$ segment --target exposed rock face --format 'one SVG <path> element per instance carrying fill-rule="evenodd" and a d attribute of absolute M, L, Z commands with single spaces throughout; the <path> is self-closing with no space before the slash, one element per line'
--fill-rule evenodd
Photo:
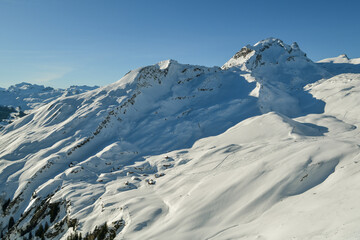
<path fill-rule="evenodd" d="M 287 61 L 303 61 L 312 62 L 307 58 L 305 53 L 301 51 L 297 43 L 295 41 L 291 46 L 284 44 L 282 40 L 274 38 L 269 38 L 259 42 L 252 46 L 248 45 L 244 47 L 238 52 L 226 63 L 222 67 L 222 69 L 228 69 L 232 67 L 237 67 L 243 70 L 248 70 L 252 71 L 261 66 L 275 64 L 279 64 L 283 63 Z"/>

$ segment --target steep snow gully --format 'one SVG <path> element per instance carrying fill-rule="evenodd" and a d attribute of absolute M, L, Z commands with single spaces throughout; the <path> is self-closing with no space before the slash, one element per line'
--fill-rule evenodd
<path fill-rule="evenodd" d="M 67 94 L 52 92 L 44 101 L 40 100 L 25 115 L 0 129 L 0 200 L 1 204 L 0 229 L 2 239 L 76 239 L 81 237 L 87 239 L 339 239 L 360 239 L 360 209 L 358 205 L 360 181 L 360 133 L 358 129 L 360 110 L 360 59 L 348 59 L 344 54 L 315 63 L 309 59 L 296 43 L 288 45 L 278 39 L 270 38 L 243 48 L 221 67 L 207 67 L 183 64 L 170 60 L 131 71 L 118 81 L 107 86 Z M 27 106 L 30 102 L 18 103 Z M 15 103 L 6 105 L 15 108 Z"/>

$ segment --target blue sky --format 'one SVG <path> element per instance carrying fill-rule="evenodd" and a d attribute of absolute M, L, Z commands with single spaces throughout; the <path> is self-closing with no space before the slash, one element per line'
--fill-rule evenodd
<path fill-rule="evenodd" d="M 56 87 L 67 87 L 71 85 L 105 85 L 116 81 L 131 69 L 153 64 L 166 59 L 174 59 L 182 63 L 187 63 L 210 66 L 220 66 L 244 45 L 253 44 L 267 37 L 277 37 L 290 44 L 295 41 L 299 43 L 300 47 L 313 61 L 346 53 L 350 58 L 360 57 L 360 18 L 358 12 L 360 8 L 360 1 L 304 0 L 300 1 L 238 0 L 207 1 L 133 0 L 124 1 L 120 0 L 57 0 L 0 0 L 0 87 L 5 87 L 22 81 Z"/>

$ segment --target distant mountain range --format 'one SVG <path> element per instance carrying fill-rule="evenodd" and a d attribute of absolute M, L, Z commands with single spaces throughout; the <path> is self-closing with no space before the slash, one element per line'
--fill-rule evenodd
<path fill-rule="evenodd" d="M 56 99 L 61 96 L 69 96 L 82 93 L 88 91 L 98 88 L 97 86 L 93 87 L 85 86 L 72 86 L 66 89 L 55 89 L 50 87 L 46 87 L 42 85 L 31 84 L 24 82 L 19 84 L 13 85 L 6 89 L 4 88 L 0 88 L 0 127 L 6 125 L 16 119 L 25 115 L 25 112 L 29 112 L 34 109 L 44 105 Z"/>

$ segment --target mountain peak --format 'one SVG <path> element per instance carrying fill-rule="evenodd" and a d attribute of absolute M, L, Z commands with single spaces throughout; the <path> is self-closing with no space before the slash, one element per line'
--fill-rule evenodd
<path fill-rule="evenodd" d="M 346 54 L 342 54 L 337 57 L 339 58 L 343 58 L 349 60 L 348 56 Z"/>
<path fill-rule="evenodd" d="M 272 37 L 268 37 L 270 38 L 267 38 L 258 42 L 253 46 L 261 46 L 268 45 L 277 44 L 283 46 L 284 46 L 284 44 L 282 40 L 277 38 Z"/>
<path fill-rule="evenodd" d="M 157 63 L 157 64 L 161 70 L 163 70 L 169 68 L 170 65 L 174 64 L 178 64 L 178 62 L 177 61 L 172 59 L 168 59 L 168 60 L 161 61 Z"/>
<path fill-rule="evenodd" d="M 275 38 L 271 37 L 258 42 L 253 45 L 248 45 L 244 47 L 238 52 L 227 62 L 222 66 L 223 69 L 227 69 L 233 67 L 238 67 L 244 70 L 253 70 L 260 66 L 272 64 L 278 64 L 284 62 L 288 62 L 295 61 L 296 58 L 302 58 L 303 60 L 310 61 L 307 57 L 305 53 L 301 51 L 297 43 L 295 42 L 291 45 L 285 44 L 282 40 Z"/>
<path fill-rule="evenodd" d="M 350 59 L 346 54 L 342 54 L 336 57 L 329 58 L 323 59 L 317 62 L 320 63 L 343 63 L 352 64 L 359 64 L 360 62 L 360 60 L 358 59 Z"/>

